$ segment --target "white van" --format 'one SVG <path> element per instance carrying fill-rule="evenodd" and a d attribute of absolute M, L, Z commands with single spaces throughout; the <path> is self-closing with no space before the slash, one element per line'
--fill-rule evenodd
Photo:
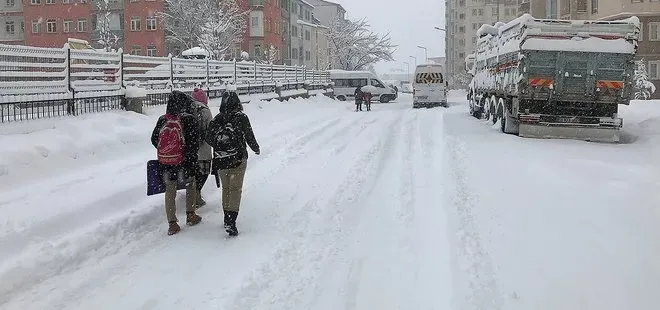
<path fill-rule="evenodd" d="M 439 64 L 423 64 L 416 67 L 413 86 L 413 108 L 441 106 L 447 107 L 447 88 L 448 84 L 444 77 L 443 66 Z"/>
<path fill-rule="evenodd" d="M 341 101 L 354 100 L 354 93 L 357 87 L 360 87 L 368 85 L 374 86 L 376 90 L 373 94 L 372 101 L 379 101 L 382 103 L 387 103 L 397 98 L 397 92 L 377 78 L 371 71 L 356 71 L 334 70 L 329 70 L 331 82 L 334 82 L 334 93 L 336 98 Z"/>

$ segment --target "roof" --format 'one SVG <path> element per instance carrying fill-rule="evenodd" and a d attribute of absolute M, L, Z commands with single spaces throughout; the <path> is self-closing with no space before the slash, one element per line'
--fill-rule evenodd
<path fill-rule="evenodd" d="M 304 4 L 313 8 L 315 6 L 313 5 L 308 2 L 304 0 L 297 0 Z"/>
<path fill-rule="evenodd" d="M 347 12 L 344 7 L 340 4 L 329 1 L 323 0 L 315 0 L 321 2 L 328 5 L 333 5 L 339 7 L 343 12 Z"/>
<path fill-rule="evenodd" d="M 637 13 L 631 12 L 620 12 L 622 13 L 618 13 L 611 15 L 602 17 L 597 19 L 598 20 L 614 20 L 622 18 L 627 18 L 633 16 L 660 16 L 660 12 L 635 12 Z"/>

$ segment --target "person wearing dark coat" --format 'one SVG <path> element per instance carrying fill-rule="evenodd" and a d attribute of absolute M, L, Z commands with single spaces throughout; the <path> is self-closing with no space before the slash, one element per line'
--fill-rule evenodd
<path fill-rule="evenodd" d="M 260 147 L 253 132 L 249 118 L 243 111 L 242 105 L 238 96 L 234 91 L 223 97 L 223 100 L 220 106 L 220 113 L 213 119 L 209 125 L 206 138 L 208 143 L 212 145 L 218 139 L 219 131 L 225 124 L 231 123 L 233 128 L 237 129 L 238 135 L 238 144 L 239 162 L 233 163 L 228 166 L 219 159 L 219 152 L 223 151 L 214 148 L 214 161 L 212 170 L 216 177 L 220 179 L 222 186 L 222 205 L 224 213 L 224 226 L 227 233 L 232 236 L 237 235 L 236 221 L 240 208 L 244 178 L 247 167 L 248 157 L 247 147 L 249 146 L 255 154 L 260 155 Z"/>
<path fill-rule="evenodd" d="M 361 86 L 358 86 L 355 90 L 354 92 L 356 108 L 356 112 L 359 111 L 357 110 L 362 111 L 362 106 L 364 95 L 364 94 L 362 91 Z"/>
<path fill-rule="evenodd" d="M 180 229 L 176 215 L 176 208 L 175 203 L 178 180 L 183 180 L 187 183 L 186 192 L 186 203 L 187 225 L 192 226 L 199 224 L 202 218 L 196 214 L 197 188 L 195 178 L 198 167 L 199 130 L 196 118 L 190 112 L 190 108 L 193 102 L 191 97 L 184 93 L 179 91 L 172 91 L 169 96 L 166 109 L 166 114 L 172 115 L 181 117 L 180 118 L 184 139 L 184 159 L 182 164 L 177 166 L 167 165 L 161 165 L 163 172 L 163 176 L 166 187 L 165 198 L 165 206 L 167 218 L 169 225 L 168 235 L 172 235 L 178 233 Z M 150 140 L 157 149 L 160 132 L 166 121 L 165 114 L 158 119 Z"/>

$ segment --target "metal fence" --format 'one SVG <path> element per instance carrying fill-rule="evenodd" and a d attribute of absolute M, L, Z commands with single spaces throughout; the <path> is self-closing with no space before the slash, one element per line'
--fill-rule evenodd
<path fill-rule="evenodd" d="M 229 84 L 234 84 L 240 94 L 270 93 L 276 89 L 287 90 L 304 88 L 310 90 L 321 89 L 329 86 L 329 72 L 308 69 L 304 67 L 275 65 L 243 61 L 220 61 L 204 59 L 188 59 L 169 57 L 154 57 L 130 55 L 120 52 L 104 52 L 90 49 L 46 48 L 0 44 L 0 122 L 5 122 L 81 114 L 121 108 L 126 94 L 126 87 L 137 87 L 146 89 L 148 105 L 164 104 L 170 90 L 192 91 L 198 85 L 205 89 L 211 98 L 219 97 Z"/>

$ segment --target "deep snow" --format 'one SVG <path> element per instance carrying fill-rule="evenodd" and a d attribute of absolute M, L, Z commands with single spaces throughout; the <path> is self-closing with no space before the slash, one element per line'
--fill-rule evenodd
<path fill-rule="evenodd" d="M 658 217 L 658 154 L 660 143 L 660 102 L 635 102 L 621 111 L 625 122 L 625 144 L 614 145 L 565 140 L 532 140 L 501 134 L 497 129 L 468 115 L 463 93 L 452 94 L 449 109 L 411 109 L 411 96 L 403 93 L 396 103 L 373 105 L 373 112 L 352 112 L 353 106 L 321 97 L 284 102 L 255 102 L 245 105 L 263 152 L 250 158 L 239 225 L 242 234 L 237 239 L 225 240 L 218 190 L 210 179 L 203 192 L 209 204 L 200 210 L 204 222 L 168 238 L 162 196 L 145 197 L 145 163 L 155 155 L 148 139 L 156 119 L 165 107 L 150 108 L 146 116 L 125 112 L 109 112 L 78 117 L 0 125 L 0 145 L 11 145 L 0 153 L 0 243 L 0 309 L 530 309 L 657 309 L 660 280 Z M 179 214 L 183 213 L 183 191 L 178 198 Z"/>

